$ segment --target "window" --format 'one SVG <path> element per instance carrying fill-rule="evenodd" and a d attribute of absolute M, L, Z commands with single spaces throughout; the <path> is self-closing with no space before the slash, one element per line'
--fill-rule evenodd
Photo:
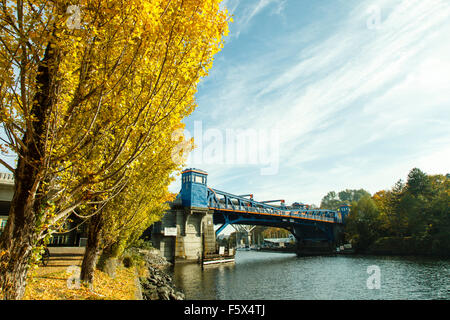
<path fill-rule="evenodd" d="M 195 182 L 197 183 L 201 183 L 202 185 L 203 181 L 203 177 L 199 176 L 195 176 Z"/>
<path fill-rule="evenodd" d="M 62 245 L 67 244 L 68 237 L 66 236 L 60 235 L 56 235 L 51 237 L 50 243 L 54 245 Z"/>
<path fill-rule="evenodd" d="M 7 221 L 8 220 L 4 219 L 6 220 L 2 219 L 0 221 L 0 233 L 3 232 L 4 229 L 6 225 Z"/>

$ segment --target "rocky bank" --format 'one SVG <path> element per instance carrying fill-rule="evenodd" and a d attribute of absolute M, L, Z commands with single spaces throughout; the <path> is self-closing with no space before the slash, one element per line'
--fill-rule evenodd
<path fill-rule="evenodd" d="M 145 300 L 185 300 L 185 294 L 175 287 L 172 277 L 169 274 L 167 270 L 172 264 L 159 254 L 159 251 L 139 250 L 139 253 L 144 257 L 148 271 L 148 276 L 139 278 L 140 282 L 142 297 Z"/>

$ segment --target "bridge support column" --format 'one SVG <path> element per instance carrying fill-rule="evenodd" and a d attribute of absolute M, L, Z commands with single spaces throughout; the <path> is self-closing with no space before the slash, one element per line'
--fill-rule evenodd
<path fill-rule="evenodd" d="M 297 256 L 325 255 L 334 253 L 335 244 L 334 237 L 334 227 L 324 228 L 320 226 L 316 226 L 312 225 L 308 226 L 298 225 L 294 226 L 292 232 L 296 239 L 296 250 Z"/>
<path fill-rule="evenodd" d="M 177 235 L 177 246 L 175 254 L 175 261 L 181 262 L 184 261 L 198 261 L 202 256 L 205 251 L 215 250 L 215 241 L 214 230 L 212 222 L 212 215 L 209 214 L 207 209 L 198 209 L 186 208 L 185 213 L 185 223 L 184 225 L 185 231 L 184 235 Z"/>
<path fill-rule="evenodd" d="M 212 214 L 209 214 L 209 210 L 204 208 L 173 208 L 166 213 L 161 222 L 159 227 L 154 230 L 152 234 L 153 245 L 160 250 L 163 256 L 172 261 L 179 262 L 196 262 L 201 258 L 204 253 L 215 251 L 216 242 Z M 176 234 L 164 234 L 167 228 L 176 229 Z"/>
<path fill-rule="evenodd" d="M 325 240 L 310 240 L 306 240 L 296 241 L 296 252 L 297 256 L 303 256 L 324 255 L 328 255 L 334 253 L 334 246 L 332 242 Z"/>

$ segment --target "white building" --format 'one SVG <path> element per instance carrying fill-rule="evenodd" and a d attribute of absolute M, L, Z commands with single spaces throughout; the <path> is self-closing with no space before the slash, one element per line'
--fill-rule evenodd
<path fill-rule="evenodd" d="M 6 224 L 7 219 L 9 214 L 10 204 L 14 194 L 14 175 L 10 173 L 0 173 L 0 233 L 2 232 Z"/>

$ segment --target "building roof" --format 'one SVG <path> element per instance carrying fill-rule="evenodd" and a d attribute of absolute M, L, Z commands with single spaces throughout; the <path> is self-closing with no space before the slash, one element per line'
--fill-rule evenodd
<path fill-rule="evenodd" d="M 184 172 L 181 173 L 185 174 L 183 173 L 194 172 L 200 173 L 206 175 L 207 175 L 209 174 L 205 171 L 200 169 L 194 168 L 188 168 L 182 171 Z"/>
<path fill-rule="evenodd" d="M 13 185 L 14 183 L 14 175 L 11 173 L 0 173 L 0 184 L 4 184 Z"/>

